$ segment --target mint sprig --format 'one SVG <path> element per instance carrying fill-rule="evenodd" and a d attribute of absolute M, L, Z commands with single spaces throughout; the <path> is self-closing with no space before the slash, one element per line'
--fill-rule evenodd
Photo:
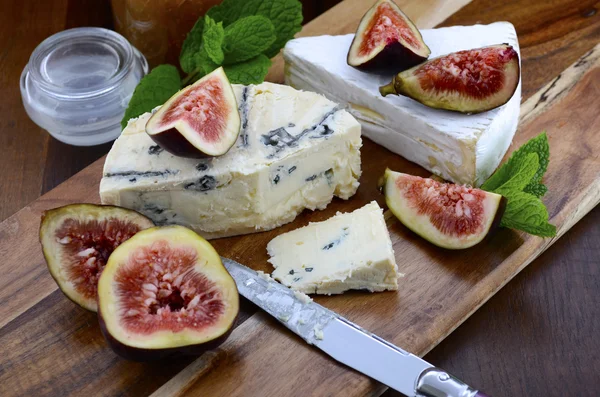
<path fill-rule="evenodd" d="M 126 127 L 129 120 L 149 111 L 165 102 L 181 88 L 181 82 L 179 72 L 175 66 L 171 65 L 160 65 L 155 68 L 147 75 L 141 79 L 140 83 L 137 85 L 121 123 L 122 128 Z"/>
<path fill-rule="evenodd" d="M 181 70 L 188 75 L 177 82 L 177 90 L 173 90 L 174 72 L 178 71 L 173 66 L 161 65 L 155 69 L 160 69 L 159 75 L 163 74 L 162 70 L 171 69 L 169 83 L 165 86 L 155 85 L 156 77 L 146 77 L 140 82 L 143 88 L 137 86 L 121 124 L 125 127 L 128 120 L 142 114 L 163 103 L 179 89 L 193 83 L 222 65 L 230 82 L 240 84 L 257 84 L 263 82 L 271 64 L 270 58 L 276 55 L 286 43 L 301 29 L 302 15 L 302 6 L 299 0 L 224 0 L 222 3 L 209 9 L 205 16 L 200 17 L 184 41 L 179 59 Z"/>
<path fill-rule="evenodd" d="M 492 191 L 501 185 L 516 172 L 516 170 L 527 155 L 534 153 L 538 155 L 539 166 L 537 171 L 528 184 L 524 189 L 538 197 L 542 197 L 548 189 L 540 187 L 542 178 L 547 169 L 549 161 L 549 146 L 546 133 L 542 132 L 541 134 L 527 142 L 511 155 L 508 161 L 500 168 L 480 187 L 485 190 Z"/>
<path fill-rule="evenodd" d="M 211 17 L 217 21 L 221 21 L 226 27 L 241 18 L 253 15 L 260 15 L 269 19 L 273 23 L 276 39 L 270 47 L 265 51 L 265 55 L 270 58 L 276 55 L 286 42 L 293 38 L 295 34 L 301 30 L 302 16 L 302 6 L 300 2 L 295 0 L 224 0 L 221 4 L 211 8 L 207 13 Z"/>
<path fill-rule="evenodd" d="M 503 195 L 508 200 L 506 209 L 501 222 L 501 226 L 523 231 L 535 235 L 543 237 L 552 237 L 556 235 L 556 227 L 548 222 L 549 217 L 547 209 L 540 198 L 546 193 L 547 187 L 541 183 L 543 176 L 547 169 L 549 161 L 549 146 L 546 133 L 544 132 L 530 140 L 512 154 L 508 161 L 499 168 L 481 187 L 485 190 Z"/>

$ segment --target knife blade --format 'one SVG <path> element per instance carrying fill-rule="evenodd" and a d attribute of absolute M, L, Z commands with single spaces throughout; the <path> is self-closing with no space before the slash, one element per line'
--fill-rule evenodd
<path fill-rule="evenodd" d="M 410 397 L 488 397 L 439 368 L 367 331 L 332 311 L 316 303 L 306 299 L 300 294 L 273 280 L 267 275 L 260 275 L 255 271 L 228 258 L 222 258 L 223 263 L 236 282 L 240 294 L 254 303 L 308 343 L 315 346 L 336 360 Z"/>

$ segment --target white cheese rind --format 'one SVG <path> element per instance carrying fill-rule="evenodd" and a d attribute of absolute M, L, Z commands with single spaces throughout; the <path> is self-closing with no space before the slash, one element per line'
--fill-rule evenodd
<path fill-rule="evenodd" d="M 291 221 L 304 209 L 324 209 L 335 195 L 346 200 L 356 192 L 360 170 L 361 126 L 349 113 L 321 95 L 299 91 L 287 86 L 264 83 L 256 86 L 234 86 L 242 120 L 242 129 L 237 142 L 226 155 L 206 160 L 200 160 L 177 157 L 159 148 L 145 132 L 145 125 L 151 114 L 147 113 L 131 121 L 113 146 L 106 159 L 100 192 L 102 202 L 134 209 L 148 216 L 158 224 L 179 224 L 192 228 L 208 239 L 242 234 L 271 229 Z"/>
<path fill-rule="evenodd" d="M 478 186 L 491 175 L 506 152 L 516 131 L 520 108 L 521 83 L 507 104 L 491 111 L 473 115 L 468 115 L 429 108 L 407 97 L 390 95 L 382 98 L 377 88 L 390 82 L 393 74 L 384 75 L 362 72 L 347 65 L 346 56 L 354 35 L 340 36 L 324 36 L 300 38 L 288 42 L 283 53 L 286 63 L 285 75 L 286 83 L 296 88 L 314 91 L 325 95 L 332 100 L 346 105 L 363 126 L 363 134 L 379 144 L 398 154 L 451 181 Z M 507 42 L 520 52 L 516 32 L 513 25 L 507 22 L 499 22 L 488 25 L 459 26 L 421 31 L 424 39 L 431 50 L 431 58 L 452 52 Z"/>
<path fill-rule="evenodd" d="M 398 273 L 391 241 L 385 222 L 382 209 L 374 201 L 351 213 L 341 213 L 323 222 L 312 223 L 305 227 L 280 235 L 269 242 L 267 249 L 270 256 L 269 262 L 275 267 L 272 277 L 294 290 L 309 294 L 337 294 L 352 289 L 366 289 L 370 291 L 397 290 Z"/>

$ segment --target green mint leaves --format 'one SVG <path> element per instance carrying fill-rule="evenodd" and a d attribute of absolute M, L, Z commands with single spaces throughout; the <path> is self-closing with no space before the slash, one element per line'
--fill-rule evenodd
<path fill-rule="evenodd" d="M 209 17 L 205 16 L 204 30 L 202 37 L 202 47 L 211 61 L 219 65 L 223 63 L 224 59 L 224 53 L 222 49 L 223 41 L 225 36 L 222 22 L 217 23 Z"/>
<path fill-rule="evenodd" d="M 246 84 L 257 84 L 263 82 L 271 65 L 270 58 L 278 54 L 288 40 L 301 30 L 302 14 L 302 6 L 299 0 L 224 0 L 222 3 L 209 9 L 205 16 L 200 17 L 184 41 L 179 59 L 181 70 L 188 75 L 181 81 L 177 72 L 177 89 L 173 89 L 176 69 L 169 65 L 160 65 L 141 81 L 135 91 L 121 124 L 125 127 L 128 120 L 142 114 L 163 103 L 179 89 L 192 83 L 222 65 L 231 83 Z"/>
<path fill-rule="evenodd" d="M 556 236 L 556 227 L 548 222 L 548 213 L 546 208 L 540 199 L 530 194 L 523 192 L 512 192 L 508 197 L 508 203 L 505 212 L 501 221 L 501 226 L 509 228 L 523 231 L 530 234 L 542 237 L 552 237 Z"/>
<path fill-rule="evenodd" d="M 500 168 L 482 185 L 482 189 L 492 191 L 501 185 L 516 172 L 516 169 L 527 155 L 534 153 L 538 155 L 539 166 L 536 172 L 525 189 L 528 192 L 533 194 L 535 192 L 537 197 L 542 197 L 547 190 L 541 182 L 543 176 L 547 169 L 549 161 L 549 147 L 546 133 L 544 132 L 526 143 L 520 148 L 512 154 L 508 161 Z"/>
<path fill-rule="evenodd" d="M 547 169 L 549 160 L 549 147 L 546 133 L 545 132 L 529 141 L 511 155 L 508 161 L 497 170 L 481 187 L 485 190 L 503 195 L 508 201 L 506 210 L 501 221 L 501 226 L 524 231 L 531 234 L 543 237 L 551 237 L 556 235 L 556 227 L 548 223 L 549 216 L 546 208 L 540 199 L 547 191 L 547 187 L 541 183 L 542 178 Z"/>
<path fill-rule="evenodd" d="M 302 16 L 302 6 L 300 2 L 296 0 L 224 0 L 221 4 L 211 8 L 207 14 L 217 21 L 222 21 L 226 27 L 233 23 L 241 18 L 253 15 L 259 15 L 268 18 L 273 24 L 276 38 L 269 48 L 265 51 L 265 55 L 270 58 L 276 55 L 288 40 L 292 39 L 295 34 L 301 30 Z"/>
<path fill-rule="evenodd" d="M 126 127 L 129 120 L 149 111 L 165 102 L 181 88 L 181 82 L 179 72 L 175 66 L 169 65 L 160 65 L 152 70 L 149 74 L 142 78 L 139 84 L 137 85 L 121 123 L 123 129 Z"/>
<path fill-rule="evenodd" d="M 258 84 L 263 81 L 270 67 L 271 63 L 270 59 L 263 54 L 261 54 L 245 62 L 224 66 L 224 70 L 230 81 L 243 81 L 247 84 Z"/>
<path fill-rule="evenodd" d="M 258 56 L 270 48 L 276 38 L 274 31 L 274 27 L 270 20 L 263 16 L 257 15 L 253 15 L 241 19 L 226 27 L 225 32 L 224 48 L 225 54 L 225 64 L 233 64 L 245 61 Z"/>

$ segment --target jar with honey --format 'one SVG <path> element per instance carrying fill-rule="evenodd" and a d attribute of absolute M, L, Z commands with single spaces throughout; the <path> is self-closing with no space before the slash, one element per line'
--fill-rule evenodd
<path fill-rule="evenodd" d="M 111 0 L 114 23 L 117 31 L 128 39 L 130 43 L 144 54 L 151 67 L 164 63 L 178 65 L 178 60 L 181 47 L 186 36 L 198 18 L 206 13 L 209 8 L 221 2 L 221 0 Z"/>

